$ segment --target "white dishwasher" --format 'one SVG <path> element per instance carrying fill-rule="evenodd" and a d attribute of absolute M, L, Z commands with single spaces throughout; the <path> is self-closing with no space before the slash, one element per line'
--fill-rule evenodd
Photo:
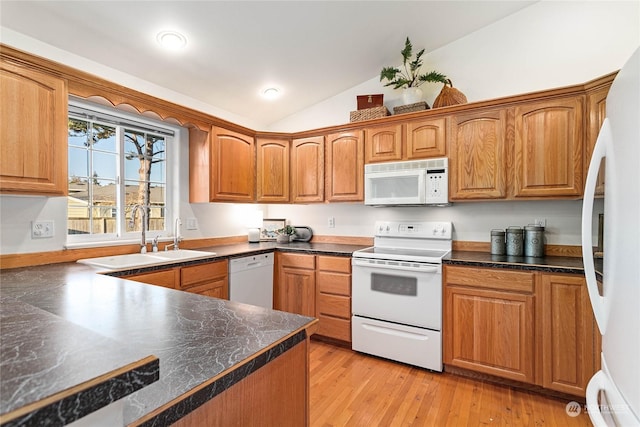
<path fill-rule="evenodd" d="M 267 253 L 231 259 L 229 266 L 230 279 L 229 288 L 229 300 L 264 307 L 269 309 L 273 308 L 273 277 L 274 253 Z"/>

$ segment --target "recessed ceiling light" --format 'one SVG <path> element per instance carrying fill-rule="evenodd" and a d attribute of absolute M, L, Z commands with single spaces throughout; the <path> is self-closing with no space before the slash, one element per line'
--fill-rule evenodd
<path fill-rule="evenodd" d="M 184 48 L 187 44 L 187 40 L 185 36 L 175 31 L 162 31 L 157 34 L 156 38 L 159 44 L 164 48 L 168 50 L 179 50 Z"/>
<path fill-rule="evenodd" d="M 272 87 L 271 87 L 264 89 L 262 92 L 263 97 L 270 100 L 275 99 L 280 96 L 280 92 L 278 88 Z"/>

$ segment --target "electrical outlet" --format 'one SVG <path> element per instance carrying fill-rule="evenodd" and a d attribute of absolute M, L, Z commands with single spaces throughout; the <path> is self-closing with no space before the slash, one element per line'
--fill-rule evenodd
<path fill-rule="evenodd" d="M 31 235 L 32 239 L 49 238 L 54 237 L 54 221 L 50 220 L 44 221 L 32 221 L 31 231 Z"/>
<path fill-rule="evenodd" d="M 331 228 L 335 228 L 335 217 L 329 217 L 328 220 L 328 227 Z"/>
<path fill-rule="evenodd" d="M 546 220 L 545 218 L 541 218 L 539 219 L 535 219 L 534 222 L 535 225 L 543 227 L 546 227 Z"/>
<path fill-rule="evenodd" d="M 187 218 L 186 225 L 186 229 L 189 230 L 197 230 L 198 228 L 198 223 L 197 218 Z"/>

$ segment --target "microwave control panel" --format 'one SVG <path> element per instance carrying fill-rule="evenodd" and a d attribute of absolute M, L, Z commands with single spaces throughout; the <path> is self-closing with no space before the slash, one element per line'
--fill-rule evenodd
<path fill-rule="evenodd" d="M 448 182 L 446 169 L 427 170 L 427 195 L 426 193 L 427 203 L 448 203 Z"/>

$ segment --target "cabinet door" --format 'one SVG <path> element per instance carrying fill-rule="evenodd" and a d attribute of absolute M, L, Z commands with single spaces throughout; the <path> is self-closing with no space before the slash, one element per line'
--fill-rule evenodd
<path fill-rule="evenodd" d="M 542 282 L 543 364 L 542 369 L 543 387 L 579 396 L 585 396 L 586 387 L 589 380 L 595 372 L 594 360 L 596 356 L 594 346 L 594 321 L 584 277 L 573 275 L 564 275 L 542 274 Z"/>
<path fill-rule="evenodd" d="M 171 288 L 177 288 L 180 280 L 180 269 L 178 268 L 171 269 L 139 274 L 123 277 L 129 280 L 155 285 Z"/>
<path fill-rule="evenodd" d="M 211 177 L 212 201 L 254 202 L 255 192 L 255 143 L 253 137 L 214 126 L 212 130 L 212 145 L 211 158 L 212 172 Z"/>
<path fill-rule="evenodd" d="M 506 197 L 506 179 L 507 159 L 506 154 L 507 114 L 505 109 L 483 111 L 466 114 L 459 114 L 451 118 L 451 124 L 449 154 L 450 159 L 449 168 L 450 183 L 449 196 L 451 200 L 496 199 L 502 199 Z"/>
<path fill-rule="evenodd" d="M 365 129 L 365 163 L 370 163 L 390 161 L 397 161 L 402 160 L 402 124 L 372 127 Z"/>
<path fill-rule="evenodd" d="M 39 194 L 64 195 L 68 194 L 67 181 L 67 87 L 65 80 L 41 72 L 27 69 L 2 61 L 0 69 L 0 192 L 8 192 L 16 194 Z"/>
<path fill-rule="evenodd" d="M 277 252 L 276 259 L 277 275 L 274 286 L 274 309 L 315 317 L 315 256 L 311 255 L 299 254 L 283 253 Z"/>
<path fill-rule="evenodd" d="M 498 269 L 446 266 L 444 276 L 445 283 L 444 322 L 443 336 L 444 342 L 444 360 L 446 364 L 528 383 L 534 383 L 535 355 L 534 351 L 535 329 L 534 319 L 535 283 L 534 274 L 527 272 L 505 271 Z"/>
<path fill-rule="evenodd" d="M 414 120 L 405 124 L 406 158 L 410 160 L 441 156 L 445 156 L 446 152 L 446 118 L 435 118 L 437 119 L 419 120 Z"/>
<path fill-rule="evenodd" d="M 585 182 L 587 172 L 600 129 L 606 116 L 606 97 L 608 94 L 610 85 L 591 92 L 587 96 L 588 119 L 587 126 L 587 134 L 585 150 L 585 163 L 584 176 Z M 604 184 L 605 162 L 602 160 L 596 184 L 596 196 L 604 196 Z"/>
<path fill-rule="evenodd" d="M 324 199 L 324 136 L 296 139 L 292 141 L 291 164 L 291 201 L 304 203 L 311 202 L 322 202 Z"/>
<path fill-rule="evenodd" d="M 289 201 L 290 168 L 290 141 L 285 139 L 265 139 L 259 138 L 257 141 L 257 202 L 276 202 L 281 203 Z"/>
<path fill-rule="evenodd" d="M 362 131 L 352 131 L 328 135 L 325 148 L 326 164 L 326 171 L 325 200 L 329 202 L 354 201 L 364 201 L 364 144 Z"/>
<path fill-rule="evenodd" d="M 514 181 L 514 197 L 560 197 L 573 196 L 578 197 L 582 195 L 583 175 L 583 114 L 584 96 L 578 96 L 567 98 L 536 102 L 515 107 Z"/>

